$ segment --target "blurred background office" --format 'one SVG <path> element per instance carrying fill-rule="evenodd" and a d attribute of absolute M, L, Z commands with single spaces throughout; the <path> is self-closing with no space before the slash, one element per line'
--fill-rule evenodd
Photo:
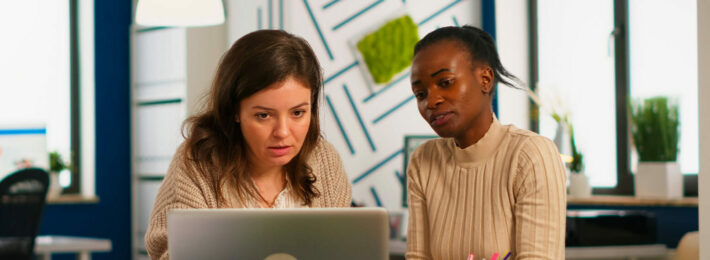
<path fill-rule="evenodd" d="M 322 0 L 125 1 L 111 0 L 3 0 L 0 9 L 0 180 L 22 167 L 33 166 L 47 170 L 50 184 L 39 227 L 38 253 L 66 259 L 82 250 L 59 252 L 43 251 L 66 235 L 100 244 L 82 251 L 95 259 L 148 259 L 143 240 L 153 200 L 175 150 L 182 140 L 181 125 L 184 119 L 198 111 L 220 57 L 235 40 L 249 32 L 261 29 L 283 29 L 307 39 L 316 53 L 325 73 L 321 115 L 323 134 L 339 152 L 352 183 L 354 205 L 385 207 L 391 214 L 392 258 L 402 257 L 407 221 L 405 166 L 409 155 L 420 143 L 436 136 L 419 116 L 409 82 L 412 47 L 418 38 L 439 27 L 468 24 L 482 28 L 496 39 L 503 64 L 522 81 L 521 90 L 499 86 L 493 108 L 501 122 L 537 132 L 555 141 L 569 169 L 567 258 L 574 259 L 672 259 L 691 252 L 710 260 L 710 251 L 697 245 L 710 245 L 710 232 L 692 233 L 710 225 L 710 195 L 701 191 L 710 189 L 710 180 L 698 177 L 710 170 L 710 104 L 710 71 L 710 3 L 703 0 L 512 0 L 382 0 L 360 1 Z"/>

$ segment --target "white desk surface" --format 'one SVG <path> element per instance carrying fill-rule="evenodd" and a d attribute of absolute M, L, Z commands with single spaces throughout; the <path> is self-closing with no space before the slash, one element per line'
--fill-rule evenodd
<path fill-rule="evenodd" d="M 626 258 L 630 259 L 643 258 L 655 258 L 664 259 L 667 257 L 668 251 L 664 244 L 655 244 L 651 245 L 640 245 L 618 246 L 583 247 L 569 247 L 565 248 L 565 259 L 613 259 Z M 390 240 L 389 246 L 391 255 L 404 255 L 406 252 L 406 242 L 401 240 Z"/>
<path fill-rule="evenodd" d="M 104 239 L 80 237 L 62 236 L 57 236 L 52 235 L 48 236 L 37 236 L 35 243 L 35 253 L 38 254 L 65 253 L 94 252 L 106 252 L 111 251 L 112 247 L 111 241 L 108 239 Z"/>

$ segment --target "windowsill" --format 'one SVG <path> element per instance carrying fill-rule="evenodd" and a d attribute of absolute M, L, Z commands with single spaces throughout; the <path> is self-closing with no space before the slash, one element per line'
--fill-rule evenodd
<path fill-rule="evenodd" d="M 61 196 L 54 198 L 47 198 L 46 204 L 96 204 L 99 202 L 99 198 L 97 196 L 89 197 L 85 197 L 81 195 L 61 195 Z"/>
<path fill-rule="evenodd" d="M 630 196 L 616 196 L 600 195 L 598 196 L 593 196 L 586 198 L 574 198 L 568 197 L 567 202 L 568 205 L 587 205 L 610 206 L 642 206 L 675 207 L 698 207 L 698 198 L 694 197 L 687 197 L 680 199 L 643 199 Z"/>

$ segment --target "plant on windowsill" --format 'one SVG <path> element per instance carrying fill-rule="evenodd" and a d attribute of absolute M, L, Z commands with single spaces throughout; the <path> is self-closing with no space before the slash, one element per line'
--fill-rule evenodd
<path fill-rule="evenodd" d="M 569 128 L 570 130 L 570 140 L 572 152 L 572 157 L 571 161 L 567 164 L 572 174 L 583 174 L 583 166 L 584 168 L 583 160 L 583 156 L 577 149 L 574 137 L 574 133 L 573 128 L 570 124 Z"/>
<path fill-rule="evenodd" d="M 59 176 L 61 172 L 66 171 L 70 171 L 71 167 L 71 164 L 68 164 L 63 161 L 61 155 L 57 151 L 49 152 L 49 163 L 50 185 L 48 191 L 47 198 L 56 198 L 60 196 L 63 188 L 61 186 L 59 182 Z"/>
<path fill-rule="evenodd" d="M 562 158 L 570 172 L 569 176 L 570 186 L 569 188 L 570 192 L 570 197 L 582 198 L 591 197 L 591 186 L 588 177 L 584 173 L 584 169 L 583 156 L 577 148 L 575 140 L 574 129 L 569 121 L 567 116 L 561 117 L 557 113 L 553 113 L 553 117 L 558 124 L 558 131 L 557 136 L 563 136 L 560 131 L 568 130 L 566 132 L 569 136 L 569 143 L 571 151 L 571 155 L 567 155 L 561 154 Z M 557 137 L 555 142 L 560 142 Z"/>
<path fill-rule="evenodd" d="M 682 175 L 677 161 L 678 145 L 680 132 L 679 125 L 678 107 L 676 103 L 671 101 L 666 97 L 654 97 L 630 102 L 632 140 L 639 156 L 639 160 L 635 180 L 635 191 L 637 197 L 675 199 L 682 198 L 683 190 Z"/>

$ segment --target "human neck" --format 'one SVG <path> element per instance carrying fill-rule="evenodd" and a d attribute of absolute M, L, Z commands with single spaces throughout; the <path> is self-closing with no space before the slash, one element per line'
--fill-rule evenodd
<path fill-rule="evenodd" d="M 250 171 L 250 175 L 255 182 L 281 182 L 284 176 L 284 168 L 281 166 L 265 166 L 253 165 Z"/>
<path fill-rule="evenodd" d="M 458 136 L 454 137 L 454 141 L 459 148 L 463 149 L 478 142 L 488 131 L 493 121 L 493 117 L 492 112 L 489 106 L 483 111 L 473 120 L 471 125 Z"/>
<path fill-rule="evenodd" d="M 269 208 L 273 207 L 278 194 L 285 188 L 286 183 L 284 167 L 280 166 L 261 166 L 253 165 L 250 170 L 250 175 L 255 186 L 259 201 L 259 203 L 262 207 Z"/>

